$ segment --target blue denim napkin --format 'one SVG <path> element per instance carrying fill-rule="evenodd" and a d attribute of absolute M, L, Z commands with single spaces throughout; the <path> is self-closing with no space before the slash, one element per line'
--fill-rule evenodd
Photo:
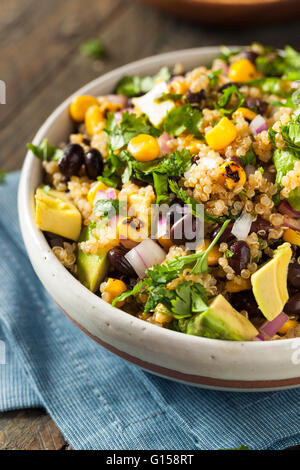
<path fill-rule="evenodd" d="M 113 355 L 85 335 L 67 319 L 49 297 L 36 276 L 27 257 L 18 226 L 16 200 L 19 173 L 10 173 L 0 188 L 0 341 L 0 406 L 0 410 L 44 406 L 73 449 L 182 449 L 186 450 L 228 448 L 247 445 L 252 449 L 280 449 L 300 443 L 300 389 L 280 392 L 258 393 L 233 393 L 204 390 L 169 381 L 144 372 Z M 2 364 L 4 344 L 6 351 L 6 365 Z"/>

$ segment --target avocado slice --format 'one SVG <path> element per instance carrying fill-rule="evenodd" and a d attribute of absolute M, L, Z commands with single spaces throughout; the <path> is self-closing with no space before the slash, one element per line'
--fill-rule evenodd
<path fill-rule="evenodd" d="M 266 263 L 252 275 L 251 280 L 254 295 L 258 305 L 264 316 L 270 321 L 277 317 L 282 311 L 289 297 L 287 287 L 287 282 L 288 266 L 292 255 L 292 251 L 289 243 L 284 243 L 277 248 L 271 260 Z"/>
<path fill-rule="evenodd" d="M 36 223 L 39 228 L 44 231 L 48 231 L 72 240 L 77 241 L 81 232 L 82 218 L 80 212 L 70 200 L 64 192 L 51 189 L 49 189 L 46 193 L 42 187 L 38 187 L 35 194 L 36 204 Z"/>
<path fill-rule="evenodd" d="M 227 300 L 220 294 L 211 301 L 208 309 L 203 313 L 197 314 L 187 320 L 182 321 L 178 328 L 187 334 L 205 337 L 214 339 L 218 339 L 238 341 L 247 341 L 252 340 L 259 333 L 257 330 L 247 318 L 235 310 Z"/>
<path fill-rule="evenodd" d="M 108 267 L 107 250 L 103 250 L 97 254 L 88 254 L 84 252 L 80 249 L 78 249 L 77 256 L 77 276 L 80 282 L 86 287 L 93 292 L 98 290 L 101 282 L 105 276 Z M 80 235 L 79 242 L 89 240 L 92 236 L 90 227 L 84 227 Z"/>

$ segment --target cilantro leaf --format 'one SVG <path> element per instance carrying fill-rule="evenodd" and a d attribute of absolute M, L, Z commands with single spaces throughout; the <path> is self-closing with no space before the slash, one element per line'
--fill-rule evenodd
<path fill-rule="evenodd" d="M 80 48 L 80 52 L 84 55 L 97 59 L 101 59 L 102 58 L 106 55 L 106 51 L 103 45 L 99 39 L 89 39 L 89 40 L 81 44 Z"/>
<path fill-rule="evenodd" d="M 221 46 L 220 49 L 221 54 L 217 57 L 228 64 L 229 64 L 229 58 L 240 53 L 240 50 L 232 50 L 225 46 Z"/>
<path fill-rule="evenodd" d="M 114 299 L 112 303 L 112 306 L 114 306 L 119 302 L 121 302 L 127 299 L 128 297 L 137 295 L 141 290 L 143 285 L 143 281 L 141 279 L 133 288 L 133 289 L 125 291 Z"/>
<path fill-rule="evenodd" d="M 175 108 L 168 113 L 164 125 L 164 129 L 169 135 L 173 136 L 177 136 L 181 134 L 186 130 L 198 138 L 202 139 L 203 138 L 199 130 L 200 125 L 202 121 L 202 113 L 198 109 L 194 108 L 189 104 L 185 104 L 185 105 Z"/>
<path fill-rule="evenodd" d="M 295 162 L 299 160 L 298 159 L 293 153 L 288 150 L 286 150 L 276 149 L 273 156 L 274 165 L 276 169 L 276 183 L 280 186 L 282 178 L 289 172 L 287 171 L 293 170 Z"/>
<path fill-rule="evenodd" d="M 300 54 L 294 49 L 288 45 L 283 52 L 270 48 L 265 48 L 264 54 L 260 55 L 256 60 L 256 68 L 262 72 L 268 77 L 283 77 L 287 80 L 296 80 L 300 78 Z"/>
<path fill-rule="evenodd" d="M 33 154 L 40 159 L 44 161 L 48 161 L 53 160 L 57 161 L 63 154 L 63 150 L 60 149 L 55 146 L 50 146 L 49 143 L 48 139 L 44 139 L 40 145 L 36 145 L 32 143 L 27 143 L 27 148 L 32 151 Z"/>
<path fill-rule="evenodd" d="M 146 93 L 152 89 L 156 80 L 159 78 L 161 78 L 166 81 L 167 81 L 172 77 L 167 67 L 162 67 L 158 73 L 152 77 L 148 76 L 143 78 L 138 76 L 126 76 L 121 79 L 118 83 L 116 87 L 116 93 L 125 95 L 129 97 L 133 97 L 138 95 L 142 93 L 142 94 Z"/>
<path fill-rule="evenodd" d="M 0 184 L 2 184 L 5 180 L 7 173 L 6 171 L 0 170 Z"/>
<path fill-rule="evenodd" d="M 159 103 L 162 102 L 169 100 L 176 101 L 177 101 L 183 98 L 183 94 L 167 93 L 163 93 L 161 97 L 157 98 L 156 99 L 155 101 Z"/>
<path fill-rule="evenodd" d="M 126 202 L 117 200 L 118 199 L 112 200 L 114 199 L 102 199 L 104 200 L 100 200 L 96 201 L 93 211 L 94 213 L 98 212 L 102 212 L 103 213 L 102 217 L 106 217 L 110 218 L 114 216 L 115 215 L 120 214 L 125 215 L 125 211 L 124 210 L 126 206 Z"/>
<path fill-rule="evenodd" d="M 247 152 L 245 156 L 241 156 L 241 159 L 243 167 L 245 167 L 249 164 L 252 165 L 256 165 L 256 156 L 254 152 L 252 144 L 251 145 L 249 151 Z"/>
<path fill-rule="evenodd" d="M 215 108 L 219 110 L 220 111 L 222 115 L 228 115 L 232 114 L 235 110 L 242 106 L 245 100 L 244 96 L 242 94 L 239 90 L 236 85 L 230 85 L 232 86 L 226 88 L 222 90 L 222 95 L 218 100 L 218 101 L 214 103 Z M 236 96 L 237 100 L 237 104 L 232 109 L 228 109 L 226 108 L 229 104 L 233 97 L 234 96 Z"/>
<path fill-rule="evenodd" d="M 148 123 L 147 119 L 145 115 L 140 116 L 138 117 L 135 113 L 130 114 L 127 112 L 122 112 L 122 119 L 120 123 L 117 122 L 113 113 L 108 113 L 105 130 L 109 138 L 109 145 L 112 151 L 118 150 L 127 145 L 132 138 L 140 134 L 149 134 L 155 137 L 160 136 L 160 131 Z"/>

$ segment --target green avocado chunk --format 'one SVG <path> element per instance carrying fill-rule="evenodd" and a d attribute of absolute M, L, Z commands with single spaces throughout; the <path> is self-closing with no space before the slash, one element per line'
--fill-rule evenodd
<path fill-rule="evenodd" d="M 98 290 L 101 282 L 106 274 L 108 266 L 107 253 L 105 249 L 101 253 L 95 254 L 88 254 L 84 253 L 81 249 L 78 249 L 77 256 L 77 276 L 80 282 L 86 287 L 93 292 Z M 82 231 L 80 235 L 79 241 L 86 241 L 90 239 L 91 235 L 91 231 L 89 227 L 85 227 Z"/>
<path fill-rule="evenodd" d="M 190 319 L 186 320 L 179 325 L 180 330 L 187 334 L 205 337 L 214 339 L 218 339 L 238 341 L 247 341 L 252 340 L 258 334 L 257 330 L 247 318 L 235 310 L 227 300 L 221 295 L 217 295 L 210 304 L 208 309 L 204 313 L 196 314 Z"/>

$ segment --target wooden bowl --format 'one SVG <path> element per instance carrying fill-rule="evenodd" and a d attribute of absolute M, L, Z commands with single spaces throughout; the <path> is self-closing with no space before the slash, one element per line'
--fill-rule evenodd
<path fill-rule="evenodd" d="M 140 0 L 143 2 L 160 8 L 167 13 L 173 14 L 181 18 L 187 19 L 198 22 L 219 24 L 222 25 L 229 25 L 234 24 L 242 26 L 246 24 L 258 24 L 282 21 L 300 18 L 300 0 Z"/>

